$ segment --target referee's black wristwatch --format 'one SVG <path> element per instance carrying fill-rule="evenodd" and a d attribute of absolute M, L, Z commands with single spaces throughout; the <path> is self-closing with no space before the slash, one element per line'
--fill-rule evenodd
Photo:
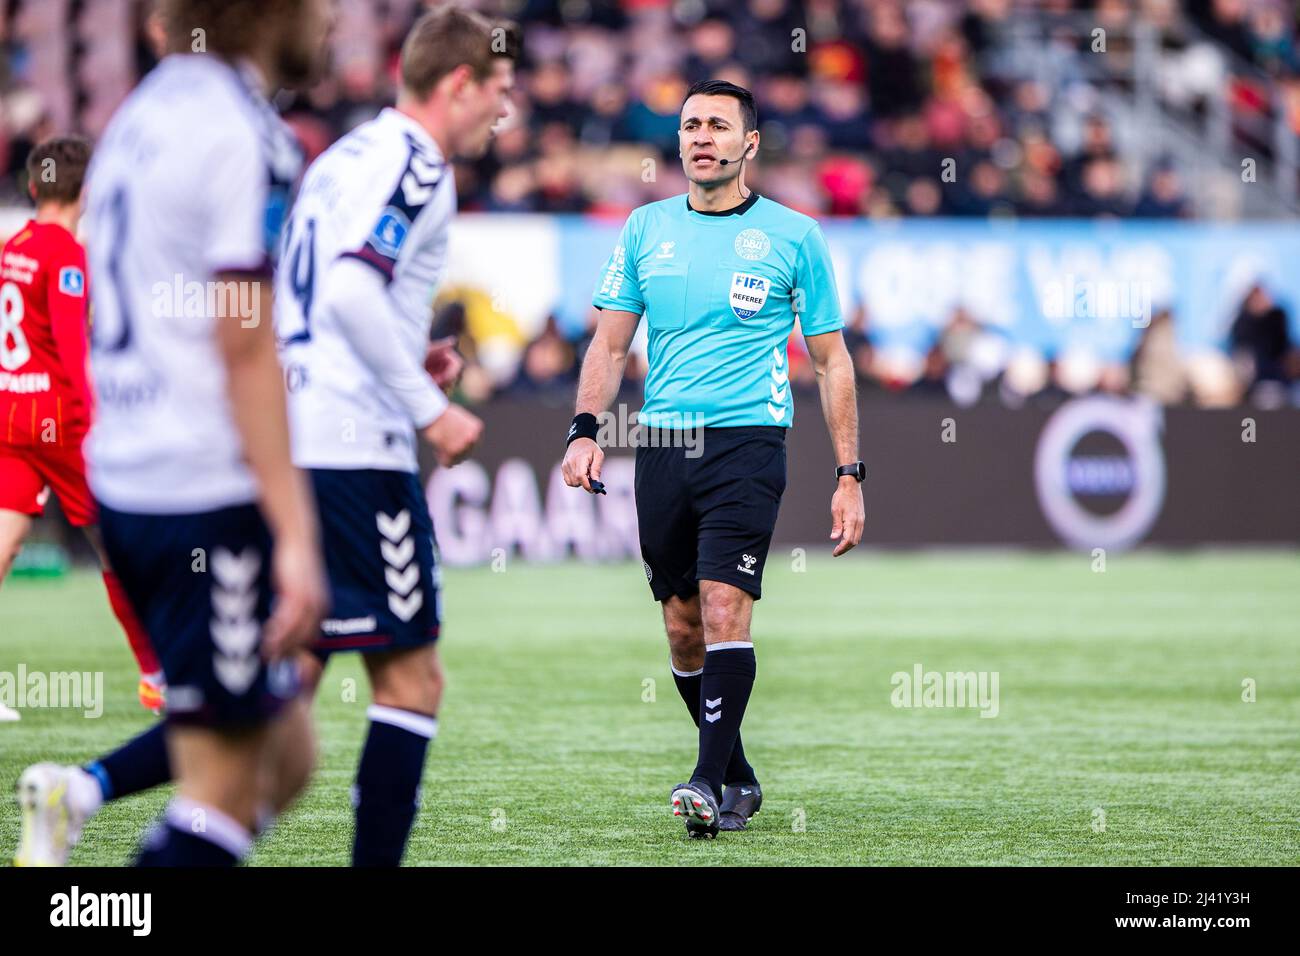
<path fill-rule="evenodd" d="M 854 463 L 838 466 L 835 473 L 837 480 L 842 477 L 847 476 L 852 476 L 860 483 L 864 481 L 866 476 L 866 467 L 864 462 L 860 460 Z"/>

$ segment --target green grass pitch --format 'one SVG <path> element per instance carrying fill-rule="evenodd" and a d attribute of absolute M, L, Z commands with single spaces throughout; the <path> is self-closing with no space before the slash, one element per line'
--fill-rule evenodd
<path fill-rule="evenodd" d="M 407 853 L 408 864 L 1194 864 L 1281 865 L 1300 857 L 1300 565 L 1292 553 L 1113 554 L 1104 573 L 1093 572 L 1091 557 L 1065 554 L 854 554 L 842 560 L 771 558 L 754 629 L 760 672 L 744 727 L 747 751 L 764 785 L 767 803 L 749 831 L 691 843 L 667 808 L 668 790 L 694 766 L 694 730 L 672 684 L 658 614 L 636 564 L 527 566 L 446 571 L 443 652 L 450 679 L 439 734 L 425 769 L 422 809 Z M 149 724 L 134 699 L 134 667 L 94 575 L 83 572 L 58 581 L 10 581 L 0 592 L 0 670 L 104 670 L 107 706 L 99 720 L 62 710 L 29 710 L 20 723 L 0 724 L 0 777 L 10 787 L 26 764 L 40 760 L 82 762 Z M 364 728 L 365 684 L 354 655 L 332 662 L 315 705 L 321 740 L 319 771 L 308 794 L 255 850 L 254 865 L 344 865 L 348 859 L 352 824 L 348 793 Z M 895 708 L 890 676 L 920 663 L 926 670 L 998 672 L 1000 713 L 988 720 L 971 709 Z M 73 863 L 117 865 L 128 861 L 139 835 L 168 795 L 160 791 L 111 804 L 89 824 Z M 0 845 L 8 856 L 17 842 L 17 813 L 8 801 L 0 812 Z M 1255 701 L 1242 701 L 1247 678 L 1255 682 Z"/>

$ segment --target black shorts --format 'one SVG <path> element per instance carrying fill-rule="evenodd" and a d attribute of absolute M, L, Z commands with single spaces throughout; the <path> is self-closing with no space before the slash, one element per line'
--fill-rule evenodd
<path fill-rule="evenodd" d="M 246 504 L 193 514 L 131 514 L 100 507 L 100 524 L 107 555 L 159 658 L 167 681 L 166 719 L 172 723 L 198 725 L 222 730 L 256 726 L 270 721 L 299 691 L 298 668 L 293 660 L 269 664 L 261 656 L 262 627 L 272 613 L 272 537 L 256 505 Z"/>
<path fill-rule="evenodd" d="M 669 446 L 664 432 L 659 432 L 659 447 L 653 447 L 652 432 L 647 430 L 636 455 L 635 493 L 641 551 L 647 577 L 655 600 L 662 601 L 673 595 L 686 599 L 698 593 L 701 579 L 729 583 L 760 599 L 762 574 L 786 481 L 785 428 L 773 426 L 704 428 L 696 457 L 688 457 L 692 449 Z"/>
<path fill-rule="evenodd" d="M 437 641 L 440 624 L 440 585 L 432 523 L 424 493 L 415 474 L 397 471 L 313 469 L 309 471 L 315 492 L 331 594 L 331 610 L 313 651 L 322 658 L 339 651 L 384 651 L 417 647 Z"/>

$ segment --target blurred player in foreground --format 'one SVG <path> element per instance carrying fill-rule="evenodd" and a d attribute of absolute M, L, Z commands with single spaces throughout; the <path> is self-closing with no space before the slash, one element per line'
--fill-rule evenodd
<path fill-rule="evenodd" d="M 329 652 L 364 649 L 373 687 L 370 730 L 358 775 L 354 862 L 360 865 L 397 865 L 414 819 L 425 750 L 435 731 L 443 678 L 434 645 L 439 625 L 432 525 L 416 476 L 413 426 L 432 444 L 444 466 L 458 462 L 472 450 L 483 429 L 477 417 L 447 402 L 440 389 L 454 382 L 462 364 L 447 339 L 429 346 L 430 302 L 445 267 L 446 229 L 455 208 L 454 184 L 445 155 L 481 156 L 498 121 L 504 118 L 519 41 L 514 25 L 490 23 L 474 14 L 451 9 L 424 17 L 403 46 L 403 94 L 398 106 L 355 131 L 312 164 L 293 223 L 286 228 L 276 321 L 284 350 L 299 460 L 311 467 L 324 525 L 335 614 L 322 625 L 315 654 L 298 657 L 313 688 Z M 104 794 L 86 802 L 90 811 L 69 814 L 77 833 L 104 798 L 125 796 L 167 781 L 170 771 L 151 731 L 86 769 L 59 768 L 79 790 L 98 777 Z M 294 779 L 271 787 L 270 808 L 283 809 L 294 797 Z M 339 173 L 357 190 L 335 206 L 334 173 Z M 377 310 L 390 320 L 381 326 L 372 322 Z M 64 862 L 73 836 L 53 862 Z"/>
<path fill-rule="evenodd" d="M 166 0 L 161 7 L 170 53 L 127 99 L 108 127 L 89 178 L 88 241 L 95 278 L 92 350 L 98 403 L 88 459 L 107 552 L 162 661 L 167 680 L 166 749 L 179 786 L 161 821 L 144 840 L 137 863 L 151 866 L 234 865 L 247 854 L 256 832 L 305 785 L 315 756 L 309 712 L 298 696 L 297 653 L 315 639 L 328 600 L 309 483 L 291 463 L 283 382 L 271 321 L 270 253 L 278 246 L 280 220 L 302 161 L 291 136 L 265 98 L 270 88 L 306 84 L 320 68 L 329 19 L 328 0 Z M 39 765 L 25 772 L 19 788 L 25 811 L 23 845 L 58 863 L 102 800 L 154 784 L 167 767 L 145 736 L 117 769 L 112 794 L 87 770 Z M 206 291 L 204 308 L 186 308 L 188 292 L 196 283 Z M 207 52 L 191 53 L 199 30 Z"/>
<path fill-rule="evenodd" d="M 672 788 L 671 805 L 692 838 L 712 838 L 721 830 L 743 830 L 762 804 L 762 792 L 741 745 L 740 726 L 757 672 L 750 621 L 785 484 L 785 430 L 793 424 L 793 402 L 788 383 L 786 345 L 797 315 L 818 379 L 822 408 L 839 464 L 831 506 L 835 557 L 859 543 L 864 519 L 853 366 L 845 345 L 829 249 L 815 221 L 748 190 L 743 168 L 759 147 L 756 109 L 750 92 L 726 81 L 703 81 L 690 88 L 680 114 L 679 143 L 689 193 L 637 208 L 629 218 L 593 299 L 602 314 L 584 363 L 562 471 L 567 484 L 591 490 L 603 464 L 596 415 L 605 411 L 617 394 L 630 344 L 643 312 L 648 325 L 649 365 L 639 422 L 649 430 L 637 449 L 635 489 L 641 550 L 651 592 L 662 608 L 675 683 L 698 728 L 698 761 L 689 781 Z"/>
<path fill-rule="evenodd" d="M 431 303 L 446 268 L 448 229 L 457 207 L 451 158 L 482 156 L 497 123 L 506 116 L 519 40 L 516 26 L 446 6 L 419 19 L 402 47 L 398 103 L 344 137 L 311 164 L 287 229 L 285 256 L 277 275 L 276 326 L 289 383 L 294 462 L 310 472 L 320 512 L 332 607 L 315 650 L 320 662 L 336 651 L 361 651 L 372 689 L 370 723 L 356 778 L 353 864 L 398 866 L 418 809 L 418 792 L 428 745 L 436 734 L 443 679 L 436 648 L 441 614 L 432 522 L 418 475 L 417 443 L 422 436 L 446 467 L 469 455 L 483 430 L 479 419 L 446 399 L 438 383 L 449 384 L 456 370 L 447 366 L 449 346 L 430 348 Z"/>
<path fill-rule="evenodd" d="M 164 703 L 161 668 L 115 574 L 109 568 L 98 531 L 95 505 L 86 483 L 82 444 L 91 422 L 92 405 L 87 370 L 88 282 L 85 253 L 74 236 L 81 213 L 82 188 L 91 153 L 89 142 L 78 138 L 55 138 L 33 148 L 27 162 L 29 188 L 36 205 L 35 216 L 5 245 L 0 257 L 0 583 L 9 572 L 34 519 L 42 514 L 51 491 L 58 497 L 64 515 L 74 527 L 81 527 L 99 557 L 111 606 L 127 637 L 141 673 L 138 691 L 141 705 L 158 713 Z"/>

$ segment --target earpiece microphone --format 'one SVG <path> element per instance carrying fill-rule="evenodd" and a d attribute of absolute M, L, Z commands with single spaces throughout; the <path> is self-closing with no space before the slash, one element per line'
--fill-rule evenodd
<path fill-rule="evenodd" d="M 723 158 L 719 160 L 719 165 L 723 166 L 742 161 L 749 156 L 749 147 L 746 147 L 745 151 L 739 159 L 734 161 Z"/>

